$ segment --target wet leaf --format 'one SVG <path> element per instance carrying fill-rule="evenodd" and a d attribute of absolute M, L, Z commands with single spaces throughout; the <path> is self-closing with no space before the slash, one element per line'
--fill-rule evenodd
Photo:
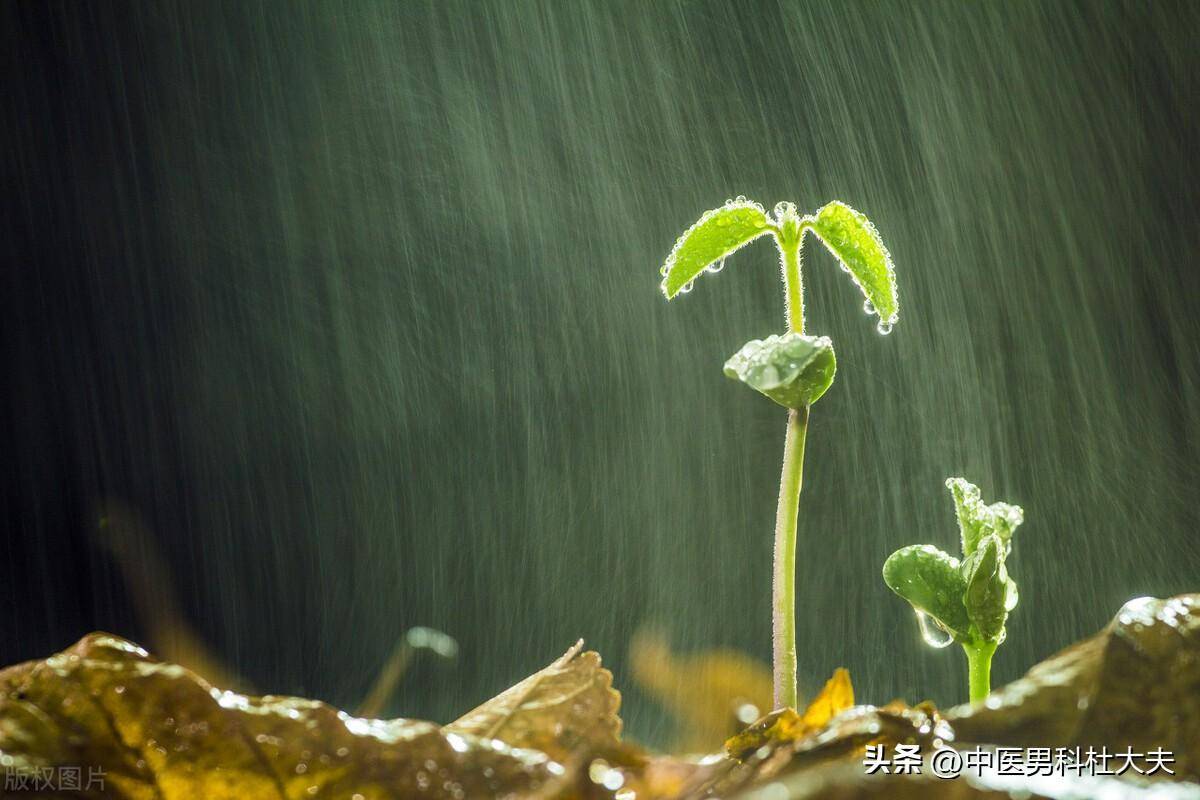
<path fill-rule="evenodd" d="M 1004 570 L 1004 565 L 1000 551 L 1003 546 L 996 535 L 988 534 L 976 549 L 961 565 L 967 586 L 963 601 L 970 619 L 982 637 L 990 642 L 996 640 L 1003 630 L 1008 612 L 1006 598 L 1009 580 Z"/>
<path fill-rule="evenodd" d="M 979 488 L 962 478 L 949 478 L 945 484 L 951 491 L 959 524 L 964 556 L 970 556 L 984 537 L 992 533 L 999 537 L 1004 555 L 1008 553 L 1014 531 L 1023 521 L 1023 510 L 1018 506 L 1002 502 L 983 504 Z"/>
<path fill-rule="evenodd" d="M 766 212 L 759 204 L 740 198 L 708 212 L 679 237 L 661 270 L 663 275 L 662 290 L 669 300 L 688 287 L 707 268 L 713 266 L 755 239 L 771 232 Z"/>
<path fill-rule="evenodd" d="M 827 791 L 847 787 L 857 788 L 854 778 L 862 775 L 862 757 L 867 744 L 881 744 L 893 748 L 897 743 L 918 744 L 926 751 L 953 739 L 953 731 L 929 703 L 909 708 L 898 702 L 884 707 L 858 706 L 842 710 L 823 725 L 800 736 L 781 734 L 746 742 L 740 758 L 730 758 L 697 775 L 682 796 L 686 798 L 715 797 L 776 798 L 793 796 L 780 790 L 795 783 L 807 792 L 814 775 L 825 775 L 826 768 L 834 768 L 837 782 L 816 781 Z M 791 725 L 799 723 L 799 715 L 778 712 L 770 718 L 786 718 Z M 838 771 L 838 765 L 853 766 L 853 770 Z M 822 794 L 797 794 L 806 797 L 826 797 Z M 839 797 L 852 797 L 856 794 L 830 794 Z"/>
<path fill-rule="evenodd" d="M 791 708 L 781 709 L 771 713 L 726 742 L 726 753 L 735 758 L 742 758 L 769 743 L 797 742 L 828 724 L 834 717 L 853 706 L 854 694 L 848 670 L 839 667 L 801 715 Z"/>
<path fill-rule="evenodd" d="M 478 707 L 444 728 L 446 732 L 467 734 L 486 739 L 498 739 L 512 746 L 539 750 L 555 758 L 565 758 L 572 752 L 581 748 L 595 749 L 617 745 L 622 724 L 617 715 L 621 697 L 612 687 L 612 674 L 602 667 L 599 655 L 592 651 L 582 652 L 582 639 L 554 663 Z"/>
<path fill-rule="evenodd" d="M 405 796 L 446 798 L 489 797 L 504 793 L 529 794 L 564 770 L 544 753 L 441 728 L 432 723 L 400 719 L 386 721 L 353 718 L 320 702 L 286 697 L 250 697 L 216 689 L 183 667 L 154 661 L 145 651 L 119 637 L 93 633 L 70 649 L 48 659 L 12 667 L 0 673 L 0 751 L 9 774 L 19 776 L 37 769 L 71 766 L 104 770 L 105 789 L 70 796 L 163 800 L 244 800 L 248 798 L 347 798 L 358 795 L 367 800 Z"/>
<path fill-rule="evenodd" d="M 899 549 L 888 558 L 883 567 L 883 579 L 891 590 L 906 600 L 919 612 L 926 613 L 959 640 L 968 638 L 970 623 L 963 600 L 967 587 L 961 572 L 959 560 L 931 545 L 914 545 Z"/>
<path fill-rule="evenodd" d="M 882 324 L 893 325 L 898 318 L 898 297 L 894 268 L 890 255 L 876 229 L 866 216 L 839 201 L 833 201 L 819 210 L 815 216 L 806 218 L 811 229 L 845 268 L 879 317 Z"/>
<path fill-rule="evenodd" d="M 1024 677 L 991 693 L 988 703 L 951 708 L 946 714 L 963 740 L 1011 746 L 1132 748 L 1141 754 L 1158 747 L 1171 752 L 1177 761 L 1171 766 L 1179 779 L 1200 780 L 1200 595 L 1192 594 L 1165 600 L 1146 598 L 1130 601 L 1103 631 L 1035 666 Z M 1154 777 L 1171 778 L 1160 770 Z"/>
<path fill-rule="evenodd" d="M 836 370 L 836 359 L 830 340 L 826 337 L 813 337 L 792 332 L 782 335 L 772 335 L 763 340 L 751 340 L 727 361 L 724 368 L 726 376 L 740 381 L 785 407 L 792 409 L 802 409 L 819 399 L 832 384 Z"/>
<path fill-rule="evenodd" d="M 990 703 L 952 709 L 944 720 L 931 705 L 854 706 L 848 675 L 839 669 L 802 715 L 786 710 L 766 716 L 732 746 L 739 758 L 684 759 L 653 755 L 615 738 L 615 693 L 589 708 L 602 709 L 592 719 L 605 735 L 572 734 L 577 746 L 560 759 L 473 733 L 418 721 L 355 719 L 319 702 L 287 697 L 250 697 L 214 689 L 187 669 L 155 661 L 134 644 L 96 633 L 62 654 L 0 671 L 0 759 L 9 777 L 60 766 L 102 767 L 105 789 L 69 793 L 69 797 L 161 800 L 289 798 L 528 798 L 532 800 L 612 800 L 632 794 L 640 800 L 711 798 L 966 798 L 1191 797 L 1188 782 L 1157 790 L 1116 778 L 988 776 L 950 781 L 923 775 L 863 775 L 862 756 L 867 744 L 917 744 L 925 754 L 945 744 L 963 750 L 968 742 L 1016 747 L 1071 747 L 1170 751 L 1175 777 L 1160 771 L 1152 779 L 1196 781 L 1200 770 L 1200 594 L 1129 602 L 1106 630 L 1036 667 L 1024 678 L 995 692 Z M 605 697 L 608 678 L 593 656 L 574 648 L 513 697 L 484 705 L 467 720 L 517 720 L 531 713 L 529 729 L 541 732 L 542 711 L 531 699 L 557 685 L 545 697 L 571 719 L 562 698 L 578 688 L 581 696 Z"/>

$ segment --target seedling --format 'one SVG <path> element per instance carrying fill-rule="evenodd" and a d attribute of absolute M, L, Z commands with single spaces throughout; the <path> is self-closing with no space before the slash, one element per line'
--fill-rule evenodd
<path fill-rule="evenodd" d="M 897 319 L 898 301 L 892 260 L 873 225 L 863 215 L 841 202 L 833 201 L 813 215 L 800 216 L 792 202 L 779 202 L 770 217 L 762 206 L 741 196 L 707 212 L 680 236 L 662 268 L 662 289 L 668 300 L 691 290 L 696 277 L 723 269 L 727 257 L 759 237 L 771 235 L 779 251 L 784 288 L 788 332 L 749 342 L 725 363 L 725 374 L 755 389 L 789 410 L 776 519 L 773 579 L 773 640 L 774 706 L 796 708 L 795 581 L 797 521 L 809 407 L 829 389 L 837 367 L 830 339 L 805 335 L 805 312 L 800 254 L 805 234 L 811 231 L 825 245 L 863 293 L 866 313 L 878 315 L 878 332 L 888 334 Z"/>
<path fill-rule="evenodd" d="M 1021 507 L 1001 502 L 984 505 L 978 487 L 961 478 L 950 478 L 946 482 L 954 501 L 961 534 L 962 561 L 931 545 L 918 545 L 902 548 L 891 555 L 883 566 L 883 579 L 889 587 L 913 606 L 925 641 L 935 647 L 944 647 L 956 641 L 964 648 L 968 663 L 969 697 L 972 702 L 986 698 L 990 691 L 990 667 L 996 648 L 1006 637 L 1005 622 L 1018 600 L 1017 587 L 1006 571 L 1005 561 L 1011 549 L 1011 536 L 1024 519 Z"/>

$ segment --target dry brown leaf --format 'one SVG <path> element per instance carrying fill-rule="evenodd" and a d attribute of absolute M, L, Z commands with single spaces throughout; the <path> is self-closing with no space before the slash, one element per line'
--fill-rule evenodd
<path fill-rule="evenodd" d="M 216 689 L 183 667 L 154 661 L 143 649 L 113 635 L 91 634 L 69 650 L 40 662 L 31 662 L 0 671 L 0 748 L 8 781 L 35 774 L 34 770 L 73 767 L 103 769 L 105 786 L 69 796 L 142 800 L 250 800 L 257 798 L 361 798 L 368 800 L 397 797 L 476 798 L 529 795 L 564 770 L 545 754 L 442 729 L 432 723 L 399 719 L 391 721 L 356 719 L 319 702 L 287 697 L 254 698 Z"/>
<path fill-rule="evenodd" d="M 539 750 L 556 759 L 565 760 L 576 750 L 599 750 L 619 744 L 621 722 L 617 715 L 621 695 L 612 688 L 612 674 L 601 666 L 600 656 L 593 651 L 581 652 L 583 644 L 581 640 L 556 661 L 443 728 L 444 732 L 467 734 L 483 739 L 498 739 L 511 746 Z"/>
<path fill-rule="evenodd" d="M 845 668 L 838 668 L 801 715 L 791 708 L 779 709 L 764 717 L 744 731 L 728 739 L 725 745 L 726 751 L 731 757 L 741 758 L 769 743 L 778 744 L 799 741 L 828 724 L 836 715 L 854 706 L 854 695 L 849 673 Z"/>
<path fill-rule="evenodd" d="M 1132 798 L 1187 797 L 1187 784 L 1174 784 L 1167 795 L 1112 778 L 994 781 L 989 777 L 943 781 L 928 775 L 863 775 L 861 759 L 866 743 L 918 744 L 923 753 L 956 740 L 955 732 L 931 705 L 854 706 L 848 675 L 839 670 L 802 715 L 788 709 L 767 716 L 730 747 L 739 757 L 694 761 L 651 754 L 618 740 L 617 696 L 597 656 L 575 647 L 555 663 L 448 727 L 408 720 L 355 719 L 317 701 L 278 697 L 254 698 L 217 690 L 184 668 L 155 661 L 138 647 L 116 637 L 94 633 L 63 654 L 0 671 L 0 764 L 5 768 L 6 792 L 14 776 L 67 766 L 104 769 L 105 788 L 49 796 L 160 800 L 288 798 L 524 798 L 542 800 L 612 800 L 634 791 L 638 800 L 780 797 L 794 800 L 923 797 L 968 799 L 1009 797 L 1014 792 L 1033 799 L 1099 795 Z M 1176 779 L 1194 775 L 1200 727 L 1200 596 L 1186 596 L 1169 601 L 1145 600 L 1126 607 L 1108 629 L 1032 670 L 1025 678 L 995 693 L 993 702 L 952 711 L 962 739 L 993 744 L 1055 746 L 1161 747 L 1175 752 Z M 542 741 L 557 757 L 526 747 Z"/>
<path fill-rule="evenodd" d="M 800 773 L 804 775 L 825 769 L 825 765 L 851 763 L 861 775 L 861 760 L 866 744 L 883 744 L 890 748 L 899 743 L 920 745 L 925 753 L 953 739 L 953 730 L 926 704 L 913 708 L 891 703 L 888 707 L 858 706 L 834 712 L 834 717 L 816 729 L 806 728 L 802 716 L 789 709 L 773 713 L 752 728 L 756 732 L 730 744 L 730 752 L 736 756 L 726 759 L 696 778 L 681 796 L 685 798 L 734 797 Z M 840 679 L 831 682 L 830 695 L 835 696 L 845 691 Z M 825 782 L 819 782 L 824 791 L 830 788 Z M 867 794 L 862 796 L 888 796 L 886 791 L 879 795 Z M 830 794 L 838 797 L 855 795 Z"/>

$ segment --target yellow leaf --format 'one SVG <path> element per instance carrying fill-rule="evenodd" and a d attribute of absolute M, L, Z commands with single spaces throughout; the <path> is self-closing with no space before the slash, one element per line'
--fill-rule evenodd
<path fill-rule="evenodd" d="M 581 747 L 599 748 L 613 746 L 619 742 L 621 722 L 617 715 L 621 695 L 612 688 L 612 674 L 602 667 L 599 655 L 593 651 L 581 652 L 583 644 L 582 639 L 558 660 L 443 728 L 446 733 L 467 734 L 484 739 L 498 739 L 511 746 L 539 750 L 556 759 L 563 759 Z"/>
<path fill-rule="evenodd" d="M 766 716 L 744 731 L 727 740 L 725 745 L 728 755 L 739 759 L 767 744 L 779 744 L 798 741 L 827 725 L 835 716 L 854 705 L 853 690 L 848 670 L 839 667 L 801 716 L 791 708 L 780 709 Z"/>
<path fill-rule="evenodd" d="M 844 668 L 838 668 L 819 693 L 809 705 L 803 714 L 802 722 L 809 730 L 822 727 L 838 714 L 854 705 L 854 694 L 848 670 Z"/>
<path fill-rule="evenodd" d="M 217 689 L 183 667 L 157 661 L 136 645 L 108 634 L 91 634 L 62 654 L 0 670 L 0 750 L 10 782 L 86 764 L 105 776 L 77 796 L 94 800 L 287 800 L 313 797 L 383 799 L 398 797 L 456 798 L 531 797 L 558 780 L 564 769 L 546 753 L 424 721 L 357 719 L 320 702 L 288 697 L 253 697 Z M 596 656 L 577 649 L 515 688 L 524 701 L 506 700 L 487 717 L 499 736 L 520 742 L 560 714 L 565 732 L 592 725 L 606 737 L 616 735 L 615 696 Z M 539 715 L 530 708 L 535 698 L 548 704 Z"/>

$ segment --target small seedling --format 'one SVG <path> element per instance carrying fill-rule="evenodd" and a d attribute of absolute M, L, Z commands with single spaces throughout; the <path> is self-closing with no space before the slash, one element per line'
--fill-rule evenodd
<path fill-rule="evenodd" d="M 968 663 L 969 697 L 972 702 L 986 698 L 990 691 L 990 667 L 995 650 L 1006 637 L 1006 618 L 1018 601 L 1017 586 L 1006 571 L 1005 561 L 1010 551 L 1012 534 L 1024 519 L 1021 507 L 1001 502 L 984 505 L 978 487 L 961 478 L 952 478 L 945 481 L 954 499 L 961 535 L 962 561 L 931 545 L 916 545 L 903 548 L 892 554 L 883 565 L 883 579 L 889 587 L 913 606 L 925 641 L 933 647 L 944 647 L 956 641 L 964 648 Z"/>
<path fill-rule="evenodd" d="M 833 201 L 813 215 L 800 216 L 792 202 L 779 202 L 770 217 L 761 205 L 740 197 L 708 212 L 680 236 L 662 268 L 662 289 L 668 300 L 690 290 L 699 274 L 719 272 L 728 256 L 761 236 L 771 235 L 780 253 L 788 332 L 749 342 L 725 363 L 725 373 L 755 389 L 789 410 L 776 520 L 773 581 L 773 635 L 774 702 L 777 708 L 796 706 L 795 585 L 796 531 L 809 407 L 830 388 L 837 366 L 830 339 L 805 335 L 805 313 L 800 253 L 805 234 L 810 231 L 828 248 L 865 296 L 864 311 L 878 316 L 879 333 L 888 334 L 897 319 L 898 301 L 892 260 L 873 225 L 860 213 L 841 202 Z"/>

